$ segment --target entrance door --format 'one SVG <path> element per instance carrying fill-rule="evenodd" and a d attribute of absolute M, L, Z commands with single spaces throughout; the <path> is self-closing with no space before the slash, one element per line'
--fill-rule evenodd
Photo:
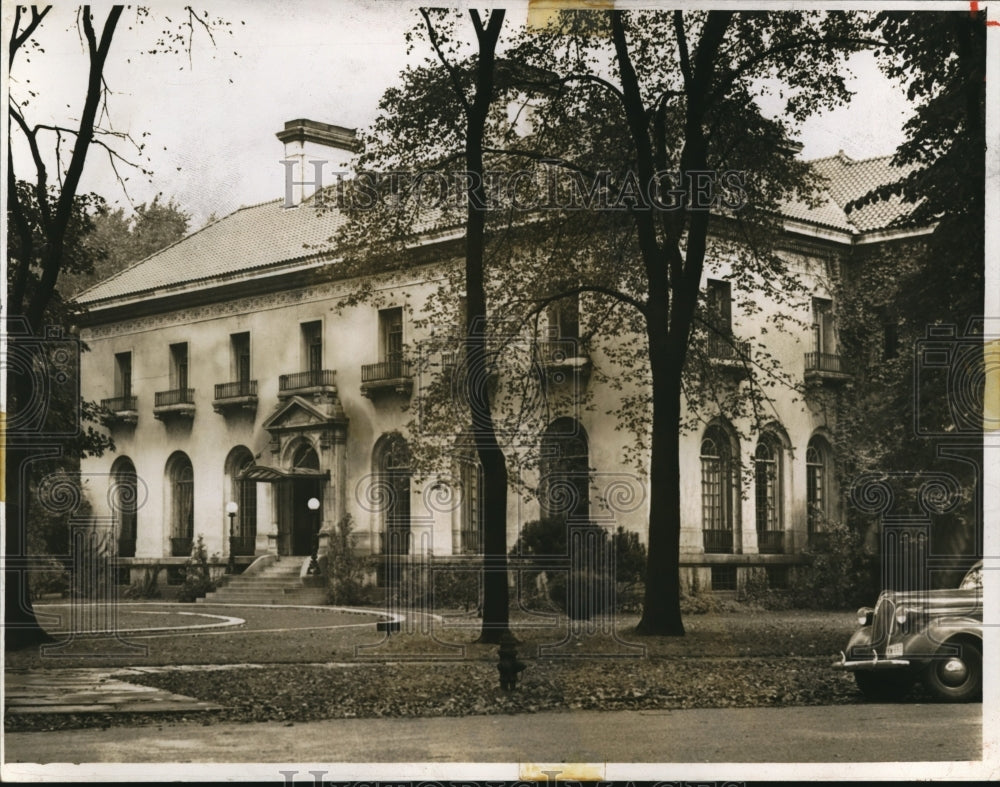
<path fill-rule="evenodd" d="M 322 505 L 321 487 L 319 481 L 314 479 L 295 479 L 293 485 L 292 524 L 291 531 L 293 555 L 309 555 L 313 552 L 316 534 L 319 530 Z M 315 498 L 321 503 L 320 507 L 315 512 L 309 509 L 308 502 L 311 498 Z"/>

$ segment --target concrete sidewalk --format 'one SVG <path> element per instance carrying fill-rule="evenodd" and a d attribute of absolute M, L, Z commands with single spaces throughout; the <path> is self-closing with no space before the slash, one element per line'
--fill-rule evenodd
<path fill-rule="evenodd" d="M 168 692 L 164 690 L 128 682 L 121 678 L 144 671 L 136 668 L 68 668 L 41 670 L 6 670 L 4 676 L 4 714 L 156 713 L 195 712 L 218 709 L 219 705 Z"/>
<path fill-rule="evenodd" d="M 80 729 L 46 732 L 9 733 L 5 737 L 5 762 L 73 763 L 90 762 L 286 763 L 501 762 L 768 762 L 807 762 L 962 761 L 982 759 L 982 705 L 867 705 L 733 709 L 547 712 L 535 714 L 458 717 L 330 720 L 295 724 L 270 723 L 168 724 L 134 728 Z"/>

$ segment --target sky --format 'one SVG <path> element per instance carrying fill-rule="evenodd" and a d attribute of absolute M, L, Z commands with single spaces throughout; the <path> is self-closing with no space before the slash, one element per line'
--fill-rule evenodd
<path fill-rule="evenodd" d="M 107 75 L 110 117 L 115 130 L 126 131 L 145 144 L 143 165 L 155 172 L 151 179 L 125 166 L 119 170 L 128 179 L 124 193 L 101 150 L 91 150 L 82 188 L 102 194 L 109 202 L 127 207 L 151 200 L 158 193 L 175 200 L 192 215 L 192 228 L 201 226 L 210 215 L 223 216 L 239 207 L 283 197 L 283 148 L 274 135 L 289 119 L 306 118 L 349 127 L 367 126 L 375 119 L 379 97 L 407 64 L 405 33 L 420 17 L 407 4 L 354 0 L 291 0 L 282 3 L 217 0 L 207 7 L 213 17 L 226 18 L 231 26 L 215 34 L 216 45 L 196 29 L 190 62 L 186 53 L 145 55 L 169 17 L 175 26 L 183 17 L 182 4 L 154 2 L 152 18 L 139 25 L 135 10 L 126 11 L 112 48 Z M 911 110 L 900 87 L 882 77 L 871 54 L 852 57 L 848 84 L 857 94 L 850 106 L 809 120 L 802 130 L 803 158 L 812 159 L 844 152 L 853 159 L 890 154 L 903 139 L 902 125 Z M 10 86 L 15 97 L 37 90 L 26 110 L 31 123 L 78 118 L 87 66 L 70 6 L 57 7 L 37 35 L 46 50 L 15 61 Z M 511 5 L 507 16 L 512 25 L 526 13 L 526 6 Z M 25 151 L 16 149 L 18 170 L 30 164 Z M 10 6 L 3 12 L 6 26 L 11 18 Z M 419 62 L 424 53 L 420 49 L 410 57 Z"/>

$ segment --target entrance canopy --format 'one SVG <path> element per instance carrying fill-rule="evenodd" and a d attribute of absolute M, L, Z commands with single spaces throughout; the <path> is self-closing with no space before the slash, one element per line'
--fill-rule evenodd
<path fill-rule="evenodd" d="M 238 479 L 262 483 L 275 483 L 289 479 L 329 479 L 330 475 L 329 470 L 323 471 L 318 469 L 297 467 L 286 470 L 262 465 L 256 465 L 249 467 L 239 474 Z"/>

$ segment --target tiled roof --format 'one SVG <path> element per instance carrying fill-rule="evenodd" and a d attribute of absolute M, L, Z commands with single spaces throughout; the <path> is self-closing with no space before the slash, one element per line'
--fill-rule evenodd
<path fill-rule="evenodd" d="M 319 255 L 346 219 L 338 211 L 331 210 L 318 214 L 309 202 L 294 208 L 284 208 L 282 199 L 271 202 L 241 208 L 84 291 L 76 299 L 81 305 L 150 291 L 184 282 L 193 282 L 290 262 Z"/>
<path fill-rule="evenodd" d="M 840 213 L 838 221 L 830 221 L 829 211 L 825 206 L 806 217 L 796 215 L 789 209 L 790 217 L 797 218 L 843 229 L 844 220 L 854 231 L 863 232 L 886 229 L 899 224 L 915 207 L 898 197 L 893 197 L 849 210 L 847 206 L 876 188 L 902 179 L 915 169 L 915 165 L 900 167 L 891 165 L 892 155 L 854 161 L 841 151 L 838 155 L 811 161 L 810 164 L 816 173 L 826 179 L 825 190 L 833 211 Z"/>
<path fill-rule="evenodd" d="M 318 256 L 347 219 L 334 209 L 318 215 L 309 201 L 296 208 L 284 208 L 281 199 L 241 209 L 208 225 L 165 249 L 121 271 L 77 296 L 77 302 L 87 304 L 154 291 L 162 288 L 238 274 Z M 847 211 L 847 205 L 876 187 L 899 179 L 911 170 L 890 166 L 891 156 L 854 161 L 842 154 L 817 160 L 810 163 L 827 182 L 821 201 L 815 208 L 800 202 L 789 202 L 780 211 L 789 218 L 853 234 L 890 227 L 906 215 L 911 207 L 894 198 Z"/>

